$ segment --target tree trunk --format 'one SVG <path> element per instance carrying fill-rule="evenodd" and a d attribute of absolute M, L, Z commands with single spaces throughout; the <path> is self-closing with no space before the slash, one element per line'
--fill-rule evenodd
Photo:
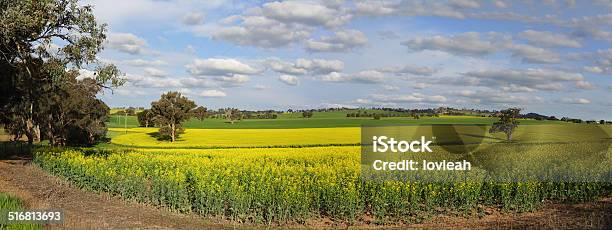
<path fill-rule="evenodd" d="M 175 140 L 175 124 L 171 124 L 171 142 L 174 142 Z"/>
<path fill-rule="evenodd" d="M 510 132 L 505 134 L 507 134 L 507 141 L 511 141 L 512 139 L 512 133 Z"/>

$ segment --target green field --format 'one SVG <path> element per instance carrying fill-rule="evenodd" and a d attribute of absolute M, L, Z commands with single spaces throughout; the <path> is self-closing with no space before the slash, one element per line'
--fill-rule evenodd
<path fill-rule="evenodd" d="M 377 120 L 368 117 L 350 118 L 346 118 L 346 112 L 336 111 L 334 112 L 315 112 L 313 118 L 302 118 L 300 113 L 286 113 L 282 114 L 276 119 L 247 119 L 240 121 L 236 121 L 233 125 L 224 119 L 212 119 L 208 118 L 201 121 L 197 119 L 193 118 L 183 124 L 183 127 L 188 128 L 225 129 L 248 129 L 303 128 L 353 127 L 359 127 L 363 125 L 384 125 L 407 124 L 491 124 L 499 119 L 495 118 L 485 117 L 459 116 L 423 117 L 417 119 L 410 117 L 390 117 Z M 127 125 L 128 128 L 134 127 L 138 127 L 138 122 L 135 116 L 121 116 L 111 115 L 107 126 L 113 128 L 121 128 Z M 557 121 L 542 121 L 527 119 L 523 119 L 519 121 L 524 125 L 539 124 L 553 124 L 564 123 Z"/>

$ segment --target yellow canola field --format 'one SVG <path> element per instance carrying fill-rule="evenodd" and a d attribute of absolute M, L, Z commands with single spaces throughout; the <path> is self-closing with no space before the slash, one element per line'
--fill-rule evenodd
<path fill-rule="evenodd" d="M 539 181 L 517 180 L 531 174 L 528 169 L 536 169 L 563 158 L 561 152 L 593 151 L 576 144 L 546 144 L 533 147 L 510 144 L 493 148 L 491 152 L 476 159 L 486 168 L 516 167 L 517 171 L 510 174 L 513 178 L 503 181 L 492 181 L 487 177 L 493 175 L 481 168 L 475 168 L 460 175 L 468 179 L 451 181 L 430 181 L 440 173 L 428 172 L 409 174 L 397 172 L 401 175 L 411 175 L 420 179 L 394 180 L 362 177 L 359 146 L 299 148 L 204 149 L 142 149 L 138 150 L 120 149 L 78 149 L 59 151 L 51 149 L 37 153 L 34 162 L 45 170 L 69 180 L 80 187 L 120 196 L 124 198 L 184 212 L 192 212 L 207 216 L 222 216 L 235 220 L 262 223 L 293 221 L 303 221 L 313 218 L 327 217 L 340 221 L 355 221 L 368 214 L 377 221 L 413 221 L 441 208 L 454 212 L 474 210 L 486 204 L 510 210 L 531 210 L 544 200 L 581 201 L 594 199 L 603 194 L 610 194 L 610 181 L 590 182 Z M 603 163 L 608 168 L 598 168 L 599 172 L 610 175 L 609 160 Z M 453 154 L 446 157 L 461 157 L 462 155 Z M 436 153 L 443 154 L 442 149 L 435 149 Z M 590 160 L 600 160 L 600 156 L 595 156 Z"/>
<path fill-rule="evenodd" d="M 163 148 L 167 147 L 180 148 L 202 148 L 225 147 L 288 147 L 311 146 L 342 145 L 357 145 L 360 141 L 360 127 L 351 127 L 347 128 L 314 128 L 292 129 L 186 129 L 184 134 L 180 135 L 179 139 L 173 143 L 156 139 L 157 128 L 134 128 L 128 129 L 126 133 L 115 137 L 110 142 L 121 145 L 136 147 L 146 147 Z M 109 128 L 110 131 L 125 132 L 125 129 L 117 128 Z"/>

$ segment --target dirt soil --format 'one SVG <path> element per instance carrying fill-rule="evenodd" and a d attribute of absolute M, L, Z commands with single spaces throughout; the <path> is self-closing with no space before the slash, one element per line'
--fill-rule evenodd
<path fill-rule="evenodd" d="M 332 228 L 351 229 L 373 229 L 383 228 L 404 229 L 408 228 L 421 229 L 612 229 L 612 198 L 605 198 L 598 201 L 581 204 L 545 204 L 538 212 L 524 213 L 505 213 L 492 208 L 486 210 L 487 215 L 481 218 L 477 216 L 464 217 L 456 216 L 438 215 L 418 224 L 375 225 L 366 220 L 350 225 L 342 223 L 336 223 L 327 219 L 319 219 L 311 220 L 303 224 L 291 223 L 286 225 L 274 226 L 243 224 L 218 218 L 203 217 L 193 214 L 183 214 L 148 205 L 125 200 L 102 193 L 101 194 L 76 188 L 66 181 L 46 173 L 36 166 L 31 164 L 28 158 L 13 158 L 8 160 L 0 160 L 0 191 L 14 195 L 22 199 L 28 209 L 57 209 L 64 210 L 66 218 L 63 224 L 46 226 L 49 229 L 222 229 L 298 228 L 328 229 Z"/>

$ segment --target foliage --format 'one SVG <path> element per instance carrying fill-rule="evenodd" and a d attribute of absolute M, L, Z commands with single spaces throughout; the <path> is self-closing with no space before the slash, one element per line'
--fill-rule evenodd
<path fill-rule="evenodd" d="M 493 124 L 489 131 L 491 133 L 501 132 L 505 133 L 508 141 L 512 140 L 512 135 L 516 127 L 518 127 L 519 121 L 518 123 L 517 119 L 520 114 L 521 109 L 517 108 L 511 108 L 500 111 L 499 121 L 494 123 Z"/>
<path fill-rule="evenodd" d="M 200 106 L 192 110 L 193 116 L 201 121 L 202 121 L 206 118 L 208 114 L 207 113 L 207 108 L 203 107 L 204 106 Z"/>
<path fill-rule="evenodd" d="M 130 107 L 125 110 L 125 114 L 129 116 L 133 116 L 136 115 L 136 109 L 134 107 Z"/>
<path fill-rule="evenodd" d="M 171 141 L 174 142 L 181 131 L 181 123 L 184 121 L 189 119 L 192 115 L 191 110 L 196 107 L 195 103 L 183 96 L 178 92 L 169 92 L 160 96 L 162 97 L 157 101 L 151 103 L 151 111 L 153 115 L 153 120 L 160 128 L 159 133 L 163 135 L 169 136 Z"/>
<path fill-rule="evenodd" d="M 146 109 L 136 114 L 139 126 L 142 127 L 146 127 L 153 126 L 154 122 L 153 120 L 154 116 L 150 109 Z"/>
<path fill-rule="evenodd" d="M 119 78 L 120 72 L 114 65 L 108 65 L 100 62 L 95 58 L 102 49 L 106 31 L 105 25 L 99 25 L 96 21 L 90 6 L 83 6 L 76 0 L 57 0 L 41 1 L 26 0 L 22 1 L 0 1 L 0 83 L 0 120 L 15 137 L 26 135 L 30 143 L 47 137 L 56 145 L 71 144 L 64 139 L 70 135 L 86 134 L 78 144 L 90 144 L 92 139 L 97 139 L 104 128 L 98 121 L 100 117 L 98 112 L 87 118 L 73 116 L 89 116 L 92 108 L 79 109 L 83 107 L 88 107 L 88 103 L 93 103 L 93 107 L 104 108 L 94 96 L 103 89 L 118 86 L 123 83 L 123 79 Z M 93 72 L 89 80 L 76 80 L 82 71 L 88 68 Z M 59 110 L 56 115 L 69 115 L 70 119 L 45 113 L 51 109 Z M 89 97 L 83 99 L 78 97 Z"/>
<path fill-rule="evenodd" d="M 225 119 L 231 124 L 235 124 L 233 123 L 238 120 L 242 120 L 242 114 L 240 111 L 240 110 L 233 108 L 227 108 L 225 109 L 224 110 L 224 115 Z"/>
<path fill-rule="evenodd" d="M 302 117 L 305 118 L 311 118 L 313 116 L 313 112 L 311 111 L 306 111 L 302 112 Z"/>

